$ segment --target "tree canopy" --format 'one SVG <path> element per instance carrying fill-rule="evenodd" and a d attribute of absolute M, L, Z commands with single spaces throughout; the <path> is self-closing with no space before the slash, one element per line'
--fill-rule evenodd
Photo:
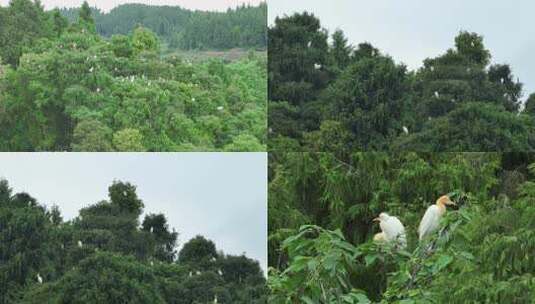
<path fill-rule="evenodd" d="M 117 35 L 107 38 L 97 35 L 87 3 L 76 22 L 67 25 L 66 20 L 55 12 L 44 12 L 40 4 L 25 0 L 13 0 L 7 8 L 0 9 L 0 29 L 0 55 L 6 66 L 0 64 L 0 149 L 6 151 L 266 151 L 266 82 L 267 74 L 265 58 L 254 56 L 231 62 L 215 59 L 193 62 L 176 55 L 161 57 L 161 39 L 149 28 L 138 26 L 126 35 Z"/>
<path fill-rule="evenodd" d="M 463 31 L 455 37 L 454 46 L 442 55 L 424 60 L 422 67 L 412 72 L 367 42 L 356 46 L 350 45 L 342 30 L 337 30 L 331 35 L 321 27 L 320 20 L 311 14 L 304 12 L 276 19 L 274 25 L 269 28 L 269 84 L 268 88 L 269 110 L 269 150 L 280 151 L 395 151 L 400 149 L 412 151 L 530 151 L 534 149 L 535 119 L 529 111 L 529 102 L 522 106 L 522 84 L 513 74 L 511 67 L 506 64 L 491 64 L 491 53 L 484 45 L 483 37 L 475 33 Z"/>
<path fill-rule="evenodd" d="M 265 278 L 258 262 L 243 256 L 232 256 L 216 250 L 214 243 L 199 236 L 184 244 L 178 254 L 176 244 L 178 233 L 170 229 L 164 214 L 146 214 L 140 226 L 140 218 L 145 204 L 137 195 L 135 186 L 129 183 L 116 181 L 109 188 L 109 199 L 83 208 L 77 217 L 68 221 L 64 221 L 57 207 L 48 208 L 26 193 L 14 193 L 6 180 L 0 180 L 0 242 L 4 244 L 0 248 L 0 303 L 124 303 L 125 299 L 130 303 L 212 303 L 216 297 L 219 303 L 266 303 L 266 291 Z M 177 259 L 192 254 L 191 248 L 199 247 L 199 240 L 211 245 L 209 259 Z"/>
<path fill-rule="evenodd" d="M 172 48 L 201 50 L 208 49 L 254 48 L 265 49 L 267 45 L 266 33 L 267 23 L 267 6 L 265 2 L 256 6 L 242 5 L 224 12 L 194 11 L 175 6 L 161 6 L 138 4 L 125 4 L 117 6 L 108 13 L 104 13 L 93 7 L 92 12 L 97 33 L 106 37 L 111 37 L 118 34 L 127 35 L 141 25 L 155 33 Z M 88 8 L 78 8 L 62 9 L 61 13 L 72 22 L 76 22 L 80 18 L 84 19 L 79 11 L 84 11 L 83 16 L 88 16 L 87 12 Z"/>

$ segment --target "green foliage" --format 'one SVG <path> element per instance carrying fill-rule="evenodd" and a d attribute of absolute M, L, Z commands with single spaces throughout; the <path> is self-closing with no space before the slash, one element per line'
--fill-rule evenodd
<path fill-rule="evenodd" d="M 179 255 L 179 261 L 183 263 L 198 263 L 202 261 L 210 260 L 216 258 L 217 254 L 215 244 L 201 236 L 197 236 L 184 245 Z"/>
<path fill-rule="evenodd" d="M 54 21 L 49 13 L 45 13 L 40 3 L 29 0 L 11 0 L 8 7 L 0 7 L 0 57 L 4 60 L 3 62 L 12 66 L 17 66 L 21 55 L 29 48 L 33 46 L 42 38 L 52 38 L 54 35 L 53 27 Z"/>
<path fill-rule="evenodd" d="M 91 9 L 88 4 L 85 0 L 80 9 L 79 16 L 79 18 L 80 20 L 89 24 L 94 24 L 94 18 L 93 20 Z"/>
<path fill-rule="evenodd" d="M 64 29 L 59 26 L 46 38 L 36 39 L 19 54 L 21 62 L 14 70 L 0 66 L 0 149 L 6 151 L 255 151 L 265 151 L 266 137 L 266 82 L 267 74 L 265 59 L 253 57 L 232 62 L 209 60 L 194 63 L 175 56 L 160 58 L 158 38 L 147 28 L 139 27 L 129 36 L 115 36 L 108 40 L 96 35 L 86 17 Z M 1 45 L 0 56 L 8 59 L 1 51 L 8 51 L 9 45 Z M 10 8 L 5 13 L 8 17 L 15 13 Z M 44 20 L 39 28 L 48 26 Z"/>
<path fill-rule="evenodd" d="M 134 53 L 137 54 L 144 52 L 159 52 L 160 47 L 158 39 L 154 33 L 149 30 L 142 27 L 139 27 L 134 30 L 132 38 L 132 45 L 134 49 Z"/>
<path fill-rule="evenodd" d="M 187 49 L 203 49 L 258 48 L 265 49 L 267 44 L 266 38 L 267 16 L 267 5 L 263 3 L 256 6 L 243 5 L 223 12 L 192 11 L 178 7 L 158 6 L 139 4 L 125 4 L 117 6 L 108 13 L 104 13 L 97 9 L 92 9 L 92 13 L 97 32 L 106 37 L 111 37 L 118 34 L 127 36 L 139 26 L 146 28 L 158 35 L 158 37 L 172 48 Z M 79 9 L 62 9 L 61 13 L 72 22 L 77 22 Z M 87 9 L 82 8 L 84 16 L 88 16 Z"/>
<path fill-rule="evenodd" d="M 359 153 L 343 156 L 321 153 L 289 153 L 271 155 L 270 172 L 269 203 L 283 210 L 269 214 L 270 303 L 531 303 L 535 292 L 534 283 L 535 260 L 533 259 L 535 224 L 533 220 L 535 196 L 533 155 L 525 153 L 498 154 L 480 153 L 409 153 L 401 154 Z M 378 230 L 371 220 L 381 212 L 387 212 L 398 217 L 404 224 L 407 232 L 408 248 L 401 251 L 387 243 L 373 243 L 373 236 Z M 449 210 L 441 220 L 439 230 L 427 241 L 418 243 L 417 228 L 424 211 L 441 195 L 449 193 L 459 207 Z"/>
<path fill-rule="evenodd" d="M 138 130 L 134 129 L 126 129 L 119 131 L 113 135 L 113 144 L 117 152 L 118 151 L 125 151 L 123 152 L 132 151 L 138 151 L 142 152 L 146 150 L 143 144 L 143 136 Z"/>
<path fill-rule="evenodd" d="M 176 303 L 180 304 L 213 303 L 216 296 L 219 303 L 267 303 L 266 281 L 258 262 L 243 256 L 232 256 L 217 252 L 214 243 L 199 236 L 185 244 L 179 255 L 186 258 L 176 259 L 176 242 L 178 233 L 169 229 L 166 217 L 162 214 L 146 214 L 140 228 L 139 219 L 144 204 L 137 196 L 135 186 L 122 182 L 114 182 L 109 188 L 109 201 L 103 201 L 80 210 L 79 216 L 71 221 L 64 222 L 57 207 L 47 209 L 26 193 L 14 194 L 6 180 L 0 180 L 0 241 L 3 245 L 0 249 L 0 303 L 124 303 L 126 298 L 129 303 Z M 195 255 L 200 247 L 204 258 L 199 260 Z M 201 244 L 210 244 L 208 253 Z"/>
<path fill-rule="evenodd" d="M 349 45 L 342 31 L 336 30 L 329 42 L 329 33 L 321 27 L 320 20 L 308 12 L 276 19 L 269 31 L 269 83 L 268 96 L 269 104 L 270 151 L 309 151 L 314 152 L 389 151 L 402 149 L 412 151 L 531 151 L 535 148 L 533 116 L 521 115 L 522 84 L 515 78 L 509 65 L 501 64 L 490 65 L 491 53 L 483 45 L 483 37 L 475 33 L 461 32 L 455 37 L 455 47 L 437 57 L 425 59 L 421 69 L 409 72 L 404 65 L 398 64 L 368 43 L 363 43 L 355 47 Z M 529 113 L 531 106 L 524 112 Z"/>

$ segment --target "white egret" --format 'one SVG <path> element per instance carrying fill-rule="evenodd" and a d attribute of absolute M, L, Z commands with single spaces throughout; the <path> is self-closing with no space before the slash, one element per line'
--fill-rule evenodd
<path fill-rule="evenodd" d="M 219 268 L 218 273 L 220 276 L 223 276 L 223 273 Z"/>
<path fill-rule="evenodd" d="M 192 277 L 192 272 L 190 270 L 189 274 L 189 277 Z"/>
<path fill-rule="evenodd" d="M 91 73 L 94 71 L 94 67 L 91 67 L 89 70 L 90 74 Z"/>
<path fill-rule="evenodd" d="M 196 275 L 201 275 L 201 271 L 196 271 Z"/>
<path fill-rule="evenodd" d="M 151 233 L 155 232 L 154 231 L 154 227 L 151 227 L 150 230 Z"/>
<path fill-rule="evenodd" d="M 78 243 L 78 247 L 82 248 L 83 244 L 80 239 L 79 241 L 78 239 L 77 245 Z"/>
<path fill-rule="evenodd" d="M 382 232 L 375 234 L 373 238 L 373 241 L 378 243 L 382 243 L 386 242 L 386 237 L 384 233 Z"/>
<path fill-rule="evenodd" d="M 388 242 L 395 242 L 399 244 L 401 248 L 406 247 L 406 238 L 405 229 L 402 223 L 397 217 L 388 215 L 388 214 L 383 212 L 376 218 L 373 220 L 380 223 L 380 227 L 384 235 L 384 239 Z"/>
<path fill-rule="evenodd" d="M 224 107 L 222 106 L 220 106 L 218 107 L 217 108 L 218 111 L 223 111 L 224 109 Z"/>
<path fill-rule="evenodd" d="M 315 63 L 314 65 L 314 69 L 316 70 L 320 70 L 322 67 L 322 65 L 320 64 Z"/>
<path fill-rule="evenodd" d="M 98 94 L 101 90 L 101 89 L 97 87 L 96 91 Z"/>
<path fill-rule="evenodd" d="M 154 266 L 154 262 L 152 261 L 150 261 L 150 265 L 153 266 Z"/>
<path fill-rule="evenodd" d="M 404 126 L 403 127 L 403 132 L 408 135 L 409 134 L 409 130 L 408 127 Z"/>
<path fill-rule="evenodd" d="M 309 41 L 307 45 L 307 46 L 309 49 L 312 45 L 312 41 Z"/>
<path fill-rule="evenodd" d="M 435 204 L 428 207 L 421 221 L 418 229 L 420 241 L 426 237 L 434 232 L 439 226 L 440 220 L 445 213 L 447 205 L 456 205 L 450 198 L 449 196 L 445 195 L 437 200 Z"/>
<path fill-rule="evenodd" d="M 439 99 L 440 95 L 438 91 L 436 91 L 435 90 L 434 95 L 437 99 L 438 97 Z"/>
<path fill-rule="evenodd" d="M 218 303 L 218 299 L 216 294 L 214 297 L 214 299 L 213 303 Z"/>
<path fill-rule="evenodd" d="M 504 80 L 505 82 L 504 78 L 501 78 L 501 83 L 504 84 Z"/>
<path fill-rule="evenodd" d="M 37 275 L 37 279 L 38 283 L 42 284 L 43 282 L 43 280 L 39 273 Z"/>

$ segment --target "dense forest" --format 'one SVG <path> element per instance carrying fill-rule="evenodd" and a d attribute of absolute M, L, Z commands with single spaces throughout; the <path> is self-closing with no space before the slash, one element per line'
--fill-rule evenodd
<path fill-rule="evenodd" d="M 344 155 L 306 152 L 302 153 L 274 153 L 270 155 L 269 176 L 269 229 L 270 303 L 533 303 L 535 296 L 535 154 L 515 153 L 406 153 L 392 154 L 367 152 Z M 417 230 L 425 210 L 444 194 L 449 194 L 457 206 L 448 207 L 436 230 L 429 240 L 419 241 Z M 383 212 L 398 217 L 405 227 L 407 244 L 406 248 L 374 240 L 381 228 L 372 220 Z"/>
<path fill-rule="evenodd" d="M 265 277 L 258 262 L 243 256 L 227 255 L 217 250 L 213 242 L 199 235 L 183 245 L 180 251 L 176 252 L 177 231 L 168 227 L 166 216 L 162 214 L 146 214 L 140 225 L 140 219 L 145 203 L 136 195 L 136 187 L 129 183 L 115 181 L 109 188 L 109 199 L 83 208 L 77 217 L 69 221 L 64 221 L 58 207 L 50 209 L 40 204 L 27 193 L 13 193 L 6 180 L 0 180 L 0 278 L 0 303 L 126 303 L 211 303 L 266 303 L 266 293 Z"/>
<path fill-rule="evenodd" d="M 108 37 L 118 34 L 127 35 L 140 25 L 149 29 L 155 33 L 172 48 L 202 50 L 207 49 L 252 48 L 265 49 L 267 45 L 266 29 L 267 25 L 267 5 L 264 3 L 256 6 L 243 5 L 234 9 L 229 9 L 225 12 L 191 11 L 180 7 L 160 6 L 154 6 L 139 4 L 126 4 L 117 6 L 108 13 L 104 13 L 95 8 L 92 9 L 95 21 L 97 32 L 101 35 Z M 61 9 L 61 14 L 65 16 L 73 23 L 78 19 L 79 9 Z"/>
<path fill-rule="evenodd" d="M 484 44 L 483 37 L 475 33 L 461 31 L 454 40 L 454 47 L 437 57 L 425 59 L 420 69 L 412 72 L 369 43 L 362 43 L 357 46 L 350 45 L 342 30 L 329 34 L 314 15 L 305 13 L 277 18 L 268 31 L 269 73 L 269 149 L 279 151 L 352 151 L 357 150 L 404 151 L 532 151 L 535 147 L 535 94 L 530 95 L 524 105 L 522 84 L 513 74 L 508 64 L 491 64 L 491 54 Z"/>
<path fill-rule="evenodd" d="M 266 128 L 266 59 L 251 53 L 248 58 L 233 62 L 211 59 L 194 63 L 177 56 L 160 57 L 160 39 L 148 28 L 138 27 L 129 35 L 114 35 L 108 39 L 97 34 L 90 8 L 85 2 L 75 23 L 69 23 L 58 10 L 46 13 L 38 2 L 27 0 L 11 0 L 9 7 L 0 7 L 0 120 L 0 151 L 257 151 L 265 151 Z"/>

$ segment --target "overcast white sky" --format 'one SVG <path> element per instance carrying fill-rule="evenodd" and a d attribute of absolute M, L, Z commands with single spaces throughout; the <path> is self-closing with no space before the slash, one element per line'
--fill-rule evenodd
<path fill-rule="evenodd" d="M 47 206 L 58 205 L 66 221 L 77 216 L 80 209 L 108 198 L 107 193 L 108 186 L 115 180 L 129 181 L 137 186 L 137 193 L 145 205 L 145 213 L 163 213 L 167 217 L 170 227 L 174 227 L 179 233 L 179 243 L 182 244 L 198 234 L 202 235 L 214 241 L 218 249 L 228 254 L 240 255 L 244 252 L 250 257 L 260 261 L 265 272 L 267 268 L 267 153 L 81 153 L 0 153 L 0 178 L 6 178 L 15 192 L 25 191 Z"/>
<path fill-rule="evenodd" d="M 535 91 L 535 31 L 533 24 L 533 12 L 535 12 L 535 0 L 498 1 L 480 0 L 451 0 L 447 1 L 409 0 L 404 1 L 394 0 L 366 1 L 362 0 L 269 0 L 269 24 L 273 23 L 275 17 L 306 10 L 313 13 L 320 18 L 322 24 L 332 32 L 340 27 L 354 44 L 368 41 L 385 53 L 390 55 L 399 62 L 403 62 L 413 69 L 421 66 L 423 59 L 443 54 L 447 49 L 453 47 L 453 39 L 460 30 L 466 30 L 476 32 L 484 36 L 486 45 L 493 55 L 493 62 L 511 64 L 514 73 L 525 86 L 525 97 Z"/>
<path fill-rule="evenodd" d="M 121 4 L 128 3 L 141 3 L 153 5 L 168 5 L 179 6 L 190 9 L 209 10 L 225 10 L 230 7 L 235 7 L 244 3 L 257 4 L 261 3 L 261 0 L 87 0 L 90 6 L 99 8 L 104 11 L 108 11 Z M 52 9 L 56 7 L 79 7 L 85 0 L 40 0 L 46 9 Z M 0 0 L 0 5 L 6 6 L 11 0 Z"/>

